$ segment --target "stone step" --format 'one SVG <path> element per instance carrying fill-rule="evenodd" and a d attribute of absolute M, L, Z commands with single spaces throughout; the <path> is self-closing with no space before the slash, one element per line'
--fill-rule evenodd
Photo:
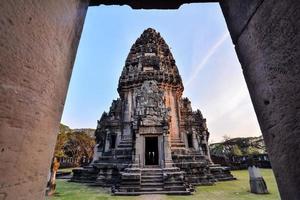
<path fill-rule="evenodd" d="M 162 169 L 158 167 L 153 167 L 149 168 L 142 168 L 141 171 L 162 171 Z"/>
<path fill-rule="evenodd" d="M 123 140 L 119 141 L 121 142 L 132 142 L 132 140 L 130 139 L 125 139 Z"/>
<path fill-rule="evenodd" d="M 164 184 L 162 181 L 160 182 L 151 182 L 147 183 L 149 182 L 146 183 L 142 182 L 141 184 L 142 188 L 147 187 L 162 187 Z"/>
<path fill-rule="evenodd" d="M 119 146 L 132 146 L 132 143 L 121 143 L 119 144 L 117 145 Z"/>
<path fill-rule="evenodd" d="M 161 171 L 142 171 L 141 174 L 144 175 L 161 175 L 164 173 Z"/>
<path fill-rule="evenodd" d="M 181 146 L 185 147 L 185 144 L 183 143 L 171 143 L 171 146 L 179 146 L 177 147 Z"/>
<path fill-rule="evenodd" d="M 171 141 L 171 144 L 184 144 L 184 142 L 180 141 Z"/>
<path fill-rule="evenodd" d="M 132 139 L 121 139 L 120 142 L 132 142 Z"/>
<path fill-rule="evenodd" d="M 127 148 L 118 149 L 118 148 L 113 151 L 115 152 L 111 151 L 105 152 L 101 155 L 103 156 L 107 156 L 118 155 L 131 155 L 132 153 L 132 149 L 131 147 L 129 148 L 125 149 Z"/>
<path fill-rule="evenodd" d="M 125 185 L 123 186 L 122 186 L 118 189 L 122 191 L 126 190 L 130 190 L 133 191 L 131 190 L 139 191 L 140 190 L 140 186 L 139 185 L 137 186 L 127 185 L 129 186 Z"/>
<path fill-rule="evenodd" d="M 178 139 L 171 139 L 171 142 L 184 142 L 182 140 Z"/>
<path fill-rule="evenodd" d="M 121 142 L 117 145 L 132 145 L 132 142 Z"/>
<path fill-rule="evenodd" d="M 161 174 L 164 172 L 161 170 L 152 170 L 154 171 L 148 170 L 141 170 L 141 173 L 144 174 Z"/>
<path fill-rule="evenodd" d="M 151 174 L 155 175 L 154 174 L 156 175 L 157 174 L 162 174 L 164 173 L 160 170 L 161 171 L 141 171 L 142 175 L 145 174 L 146 175 Z"/>
<path fill-rule="evenodd" d="M 117 150 L 119 151 L 123 151 L 124 152 L 119 154 L 122 154 L 127 155 L 125 154 L 129 155 L 130 154 L 131 156 L 132 152 L 132 147 L 128 147 L 124 148 L 123 147 L 119 148 L 118 146 Z"/>
<path fill-rule="evenodd" d="M 142 186 L 141 191 L 162 191 L 165 190 L 161 187 L 143 187 Z"/>
<path fill-rule="evenodd" d="M 118 144 L 117 149 L 120 149 L 125 150 L 123 149 L 131 150 L 132 149 L 132 145 L 119 145 Z"/>
<path fill-rule="evenodd" d="M 141 175 L 141 179 L 144 180 L 152 180 L 150 179 L 156 180 L 163 179 L 163 175 L 143 175 L 145 176 Z"/>
<path fill-rule="evenodd" d="M 120 144 L 122 145 L 118 145 L 117 148 L 117 149 L 121 148 L 125 149 L 123 148 L 128 148 L 128 151 L 130 148 L 130 150 L 134 147 L 130 144 Z"/>
<path fill-rule="evenodd" d="M 155 179 L 162 178 L 163 177 L 162 173 L 161 175 L 141 175 L 141 178 L 146 180 L 147 179 Z"/>
<path fill-rule="evenodd" d="M 165 191 L 166 190 L 175 191 L 182 191 L 183 189 L 183 191 L 187 189 L 182 185 L 171 185 L 169 186 L 164 186 Z"/>
<path fill-rule="evenodd" d="M 186 149 L 185 145 L 171 145 L 171 149 L 178 149 L 185 150 Z"/>
<path fill-rule="evenodd" d="M 174 143 L 183 143 L 184 145 L 184 142 L 180 140 L 171 140 L 171 144 Z"/>
<path fill-rule="evenodd" d="M 141 174 L 142 178 L 144 176 L 163 176 L 163 173 L 161 172 L 153 172 L 155 173 L 147 172 L 142 172 Z"/>
<path fill-rule="evenodd" d="M 192 193 L 189 191 L 141 191 L 139 192 L 115 192 L 114 195 L 120 195 L 120 196 L 124 195 L 128 196 L 129 195 L 133 196 L 142 195 L 160 194 L 179 195 L 189 195 Z"/>
<path fill-rule="evenodd" d="M 184 145 L 178 146 L 180 145 L 173 146 L 175 145 L 171 145 L 171 149 L 174 150 L 178 150 L 176 149 L 181 150 L 186 150 L 186 147 Z"/>
<path fill-rule="evenodd" d="M 118 147 L 132 147 L 132 144 L 119 144 Z"/>
<path fill-rule="evenodd" d="M 170 185 L 183 185 L 184 184 L 182 180 L 175 180 L 171 181 L 167 181 L 163 183 L 165 184 Z"/>
<path fill-rule="evenodd" d="M 141 183 L 153 183 L 154 182 L 159 183 L 163 181 L 163 180 L 162 176 L 161 178 L 157 178 L 145 179 L 142 178 Z"/>

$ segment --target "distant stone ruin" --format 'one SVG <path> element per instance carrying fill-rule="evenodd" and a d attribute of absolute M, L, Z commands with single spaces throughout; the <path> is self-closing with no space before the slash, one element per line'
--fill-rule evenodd
<path fill-rule="evenodd" d="M 193 111 L 189 99 L 181 97 L 184 89 L 175 61 L 168 46 L 158 32 L 153 29 L 149 28 L 138 38 L 131 48 L 120 78 L 118 88 L 120 98 L 113 101 L 108 113 L 104 112 L 98 124 L 95 134 L 97 143 L 92 164 L 82 169 L 75 169 L 72 181 L 89 183 L 101 186 L 111 186 L 114 193 L 119 195 L 156 193 L 169 194 L 190 194 L 194 185 L 211 185 L 216 181 L 234 179 L 228 170 L 212 163 L 208 146 L 209 133 L 206 125 L 206 121 L 199 110 Z"/>

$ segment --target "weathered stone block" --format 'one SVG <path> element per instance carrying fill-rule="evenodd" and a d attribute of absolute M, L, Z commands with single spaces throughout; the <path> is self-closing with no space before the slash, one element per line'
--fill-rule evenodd
<path fill-rule="evenodd" d="M 57 135 L 70 77 L 88 4 L 87 0 L 54 1 L 56 0 L 42 1 L 37 0 L 27 1 L 10 0 L 0 2 L 0 12 L 1 18 L 0 37 L 0 139 L 1 152 L 0 157 L 0 194 L 5 194 L 5 200 L 19 200 L 24 199 L 39 200 L 44 199 L 46 184 Z"/>
<path fill-rule="evenodd" d="M 300 198 L 300 192 L 299 188 L 300 182 L 300 172 L 299 168 L 300 164 L 300 150 L 299 146 L 300 142 L 300 108 L 300 68 L 300 39 L 299 35 L 300 19 L 300 6 L 299 1 L 293 0 L 280 1 L 272 0 L 267 1 L 263 1 L 249 20 L 241 35 L 236 39 L 236 50 L 243 69 L 244 75 L 263 135 L 267 148 L 282 199 L 295 200 Z M 235 21 L 225 14 L 228 22 L 229 30 L 234 29 Z M 236 7 L 232 12 L 240 12 L 238 3 Z"/>

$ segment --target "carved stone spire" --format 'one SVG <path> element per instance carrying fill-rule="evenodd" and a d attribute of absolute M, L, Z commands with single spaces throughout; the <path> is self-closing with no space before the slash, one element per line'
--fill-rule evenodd
<path fill-rule="evenodd" d="M 159 33 L 151 28 L 147 28 L 131 47 L 130 51 L 126 60 L 125 65 L 123 69 L 122 74 L 119 80 L 118 91 L 121 92 L 125 90 L 139 86 L 145 81 L 150 80 L 156 80 L 159 85 L 165 85 L 170 87 L 175 88 L 181 92 L 183 91 L 183 86 L 181 78 L 174 59 L 168 45 L 166 43 Z"/>

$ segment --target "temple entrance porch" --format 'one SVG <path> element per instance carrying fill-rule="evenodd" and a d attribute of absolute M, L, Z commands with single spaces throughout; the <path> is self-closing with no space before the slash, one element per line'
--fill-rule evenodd
<path fill-rule="evenodd" d="M 158 168 L 163 168 L 165 165 L 164 161 L 165 161 L 164 155 L 167 154 L 163 151 L 165 150 L 163 140 L 164 140 L 163 135 L 157 134 L 146 134 L 144 135 L 139 135 L 138 140 L 137 142 L 136 140 L 136 147 L 135 158 L 136 156 L 135 162 L 136 166 L 140 167 L 141 168 L 151 168 L 149 167 Z"/>

